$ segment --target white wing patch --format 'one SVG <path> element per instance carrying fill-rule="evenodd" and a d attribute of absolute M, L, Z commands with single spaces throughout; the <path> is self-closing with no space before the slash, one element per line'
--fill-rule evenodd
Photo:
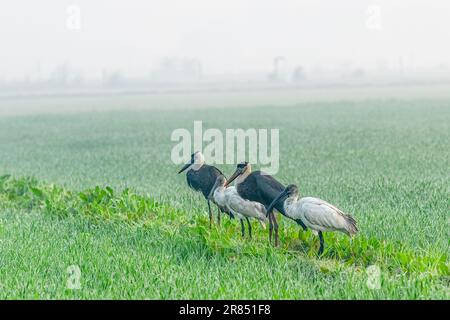
<path fill-rule="evenodd" d="M 226 207 L 225 195 L 224 188 L 222 187 L 220 187 L 216 189 L 213 194 L 214 202 L 220 206 L 225 207 Z"/>
<path fill-rule="evenodd" d="M 317 198 L 308 197 L 300 200 L 301 211 L 304 219 L 304 223 L 315 229 L 323 231 L 331 231 L 344 229 L 346 223 L 342 211 L 325 201 Z"/>
<path fill-rule="evenodd" d="M 226 203 L 228 207 L 233 211 L 241 214 L 247 217 L 252 218 L 256 218 L 261 220 L 265 220 L 265 209 L 263 205 L 259 203 L 252 201 L 246 200 L 239 196 L 235 187 L 230 187 L 225 190 Z"/>

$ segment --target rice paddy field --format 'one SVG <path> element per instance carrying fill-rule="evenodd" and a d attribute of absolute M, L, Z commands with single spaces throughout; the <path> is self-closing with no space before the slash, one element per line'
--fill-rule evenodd
<path fill-rule="evenodd" d="M 14 98 L 1 98 L 0 114 L 0 299 L 352 299 L 449 299 L 450 145 L 450 94 L 418 94 L 416 89 L 389 96 L 381 91 L 370 94 L 349 91 L 345 94 L 309 93 L 291 90 L 269 93 L 216 93 Z M 209 228 L 206 201 L 187 187 L 184 174 L 177 175 L 180 166 L 172 163 L 170 156 L 174 143 L 169 139 L 173 130 L 179 128 L 193 129 L 193 120 L 202 120 L 204 128 L 278 128 L 280 132 L 280 169 L 275 178 L 285 184 L 296 183 L 302 195 L 321 197 L 350 213 L 358 220 L 360 234 L 352 240 L 341 234 L 325 233 L 326 246 L 323 257 L 317 258 L 318 238 L 279 215 L 281 245 L 276 248 L 268 243 L 268 232 L 253 221 L 253 239 L 241 239 L 239 223 L 223 217 L 221 226 Z M 217 165 L 228 177 L 235 170 L 235 165 Z M 79 272 L 75 289 L 72 285 L 74 267 Z"/>

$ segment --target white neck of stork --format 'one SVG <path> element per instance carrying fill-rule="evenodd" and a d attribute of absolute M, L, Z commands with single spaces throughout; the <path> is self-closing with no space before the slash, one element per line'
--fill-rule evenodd
<path fill-rule="evenodd" d="M 298 202 L 299 198 L 299 197 L 298 193 L 297 195 L 292 195 L 286 198 L 284 202 L 284 204 L 283 204 L 285 209 L 290 206 Z"/>
<path fill-rule="evenodd" d="M 203 165 L 204 165 L 205 161 L 203 154 L 200 152 L 196 152 L 194 156 L 194 162 L 190 167 L 189 169 L 191 169 L 195 171 L 199 170 Z"/>

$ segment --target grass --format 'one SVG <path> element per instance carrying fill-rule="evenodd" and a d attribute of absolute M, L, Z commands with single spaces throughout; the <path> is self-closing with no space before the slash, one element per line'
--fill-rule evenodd
<path fill-rule="evenodd" d="M 449 273 L 446 255 L 438 254 L 421 256 L 409 251 L 398 244 L 385 244 L 373 239 L 360 239 L 355 243 L 333 241 L 324 259 L 317 259 L 313 251 L 308 249 L 313 240 L 306 234 L 295 240 L 296 228 L 286 226 L 281 249 L 268 246 L 266 235 L 260 233 L 252 241 L 240 239 L 236 223 L 226 221 L 222 227 L 210 229 L 205 217 L 190 218 L 183 212 L 126 189 L 117 195 L 111 187 L 90 189 L 82 192 L 73 192 L 29 178 L 15 179 L 4 175 L 0 180 L 0 198 L 5 215 L 2 220 L 1 278 L 7 282 L 2 284 L 2 298 L 126 298 L 228 298 L 242 295 L 249 298 L 318 298 L 321 293 L 332 296 L 345 293 L 347 298 L 377 297 L 416 298 L 444 298 Z M 364 289 L 366 267 L 373 264 L 383 267 L 383 290 Z M 81 290 L 67 289 L 67 268 L 73 265 L 80 267 L 82 283 Z M 331 280 L 339 284 L 324 293 L 323 286 Z M 410 288 L 398 292 L 397 286 L 415 284 Z M 355 285 L 360 289 L 354 292 Z M 236 282 L 243 282 L 237 287 Z"/>
<path fill-rule="evenodd" d="M 0 172 L 13 174 L 0 196 L 0 277 L 1 297 L 6 298 L 214 298 L 347 298 L 392 299 L 449 298 L 449 277 L 448 273 L 450 192 L 450 100 L 417 99 L 408 101 L 396 100 L 336 101 L 332 103 L 309 103 L 277 109 L 262 105 L 258 108 L 228 108 L 177 110 L 158 110 L 108 111 L 85 113 L 34 114 L 0 117 Z M 361 234 L 351 242 L 343 235 L 325 234 L 326 250 L 323 259 L 316 259 L 317 240 L 309 233 L 300 233 L 295 225 L 281 217 L 281 247 L 275 249 L 267 244 L 267 234 L 256 223 L 253 241 L 241 240 L 238 225 L 225 219 L 224 227 L 209 230 L 203 200 L 185 186 L 185 176 L 175 175 L 178 167 L 170 162 L 170 133 L 176 128 L 192 128 L 193 120 L 203 120 L 205 128 L 280 128 L 280 171 L 276 177 L 284 183 L 297 183 L 303 195 L 319 196 L 353 214 L 359 222 Z M 67 290 L 67 267 L 74 264 L 80 266 L 82 273 L 82 290 Z M 381 288 L 373 291 L 367 287 L 366 267 L 373 264 L 381 269 Z M 228 176 L 235 168 L 222 164 L 221 168 Z M 22 183 L 26 192 L 18 192 Z M 95 202 L 101 193 L 104 200 Z M 33 175 L 36 179 L 22 178 Z"/>

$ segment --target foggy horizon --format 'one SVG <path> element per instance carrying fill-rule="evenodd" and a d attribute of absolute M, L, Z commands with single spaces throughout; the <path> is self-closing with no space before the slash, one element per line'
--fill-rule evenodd
<path fill-rule="evenodd" d="M 28 2 L 20 0 L 3 4 L 0 13 L 0 35 L 2 39 L 0 81 L 19 80 L 27 76 L 46 78 L 60 65 L 67 64 L 88 79 L 100 78 L 105 71 L 120 71 L 131 77 L 146 77 L 168 58 L 198 61 L 205 75 L 267 73 L 272 71 L 275 57 L 283 57 L 283 63 L 290 69 L 300 66 L 309 70 L 344 68 L 358 68 L 388 71 L 394 69 L 416 70 L 446 68 L 450 63 L 450 3 L 444 0 L 422 1 L 365 1 L 350 0 L 338 3 L 326 1 L 286 1 L 281 5 L 275 0 L 214 2 L 203 0 L 186 1 L 172 0 L 163 2 L 136 0 L 131 2 L 122 0 L 89 2 L 84 0 L 74 1 L 52 1 Z"/>

